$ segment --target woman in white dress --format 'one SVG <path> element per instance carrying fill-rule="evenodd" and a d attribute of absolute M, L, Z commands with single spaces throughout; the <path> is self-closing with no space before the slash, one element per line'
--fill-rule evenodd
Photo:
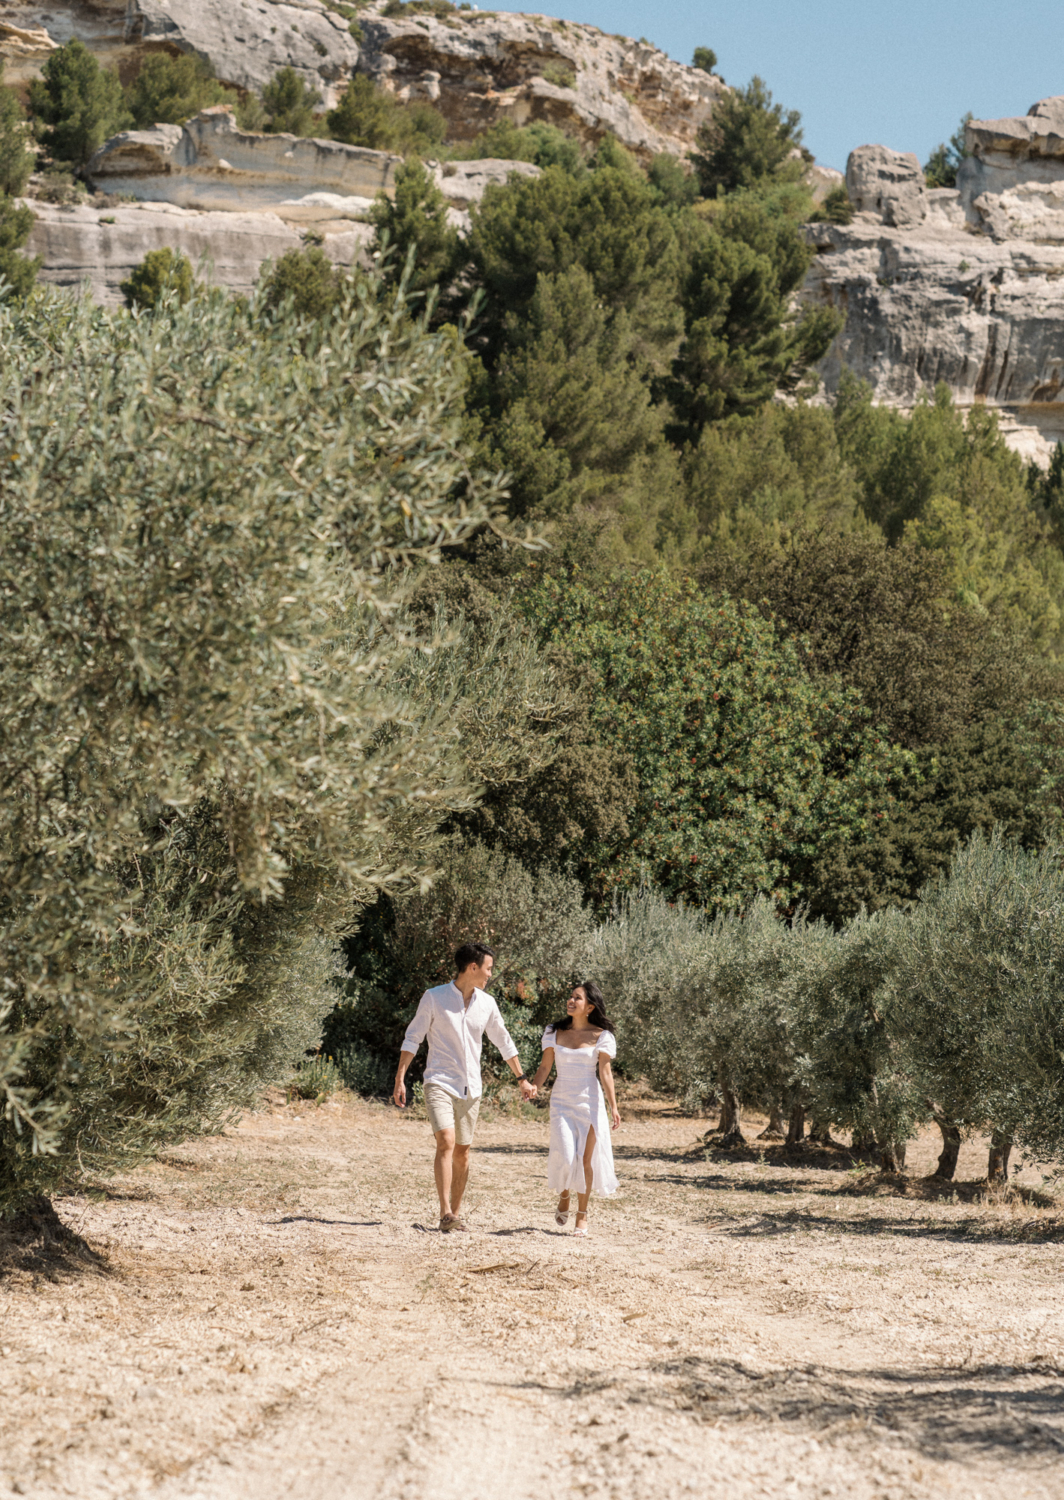
<path fill-rule="evenodd" d="M 603 1196 L 613 1196 L 617 1188 L 609 1130 L 620 1125 L 611 1066 L 616 1050 L 612 1026 L 605 1013 L 603 996 L 595 983 L 586 980 L 575 987 L 567 1003 L 567 1018 L 546 1028 L 542 1039 L 543 1059 L 533 1081 L 538 1089 L 544 1085 L 553 1065 L 558 1072 L 551 1096 L 548 1186 L 560 1194 L 555 1219 L 562 1228 L 567 1224 L 571 1192 L 578 1194 L 575 1234 L 586 1238 L 588 1202 L 592 1191 Z"/>

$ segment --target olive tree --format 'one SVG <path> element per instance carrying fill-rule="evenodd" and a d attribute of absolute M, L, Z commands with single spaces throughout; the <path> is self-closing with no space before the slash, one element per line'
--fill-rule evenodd
<path fill-rule="evenodd" d="M 413 702 L 403 672 L 425 647 L 401 621 L 403 579 L 410 565 L 494 522 L 496 485 L 471 471 L 463 444 L 455 348 L 361 280 L 328 318 L 303 321 L 294 310 L 207 293 L 185 307 L 171 295 L 144 317 L 49 295 L 0 306 L 0 611 L 6 647 L 0 662 L 0 1073 L 0 1199 L 6 1208 L 173 1135 L 216 1122 L 304 1040 L 328 1004 L 329 942 L 379 888 L 402 889 L 425 875 L 441 818 L 473 803 L 478 776 L 447 701 Z"/>
<path fill-rule="evenodd" d="M 948 872 L 929 884 L 908 927 L 902 957 L 897 1028 L 908 1036 L 929 1110 L 943 1133 L 943 1148 L 936 1175 L 952 1178 L 963 1132 L 973 1129 L 991 1129 L 988 1178 L 1006 1176 L 1011 1145 L 1016 1139 L 1041 1157 L 1057 1156 L 1064 1147 L 1064 1006 L 1059 985 L 1064 949 L 1064 882 L 1058 849 L 1029 852 L 996 830 L 990 837 L 978 833 L 958 851 Z"/>

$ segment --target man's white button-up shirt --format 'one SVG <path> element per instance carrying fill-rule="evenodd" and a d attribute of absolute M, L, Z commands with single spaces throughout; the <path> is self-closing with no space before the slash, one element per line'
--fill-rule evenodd
<path fill-rule="evenodd" d="M 482 1040 L 485 1032 L 498 1049 L 504 1062 L 517 1056 L 518 1050 L 506 1029 L 496 1002 L 487 992 L 475 988 L 467 1008 L 458 986 L 451 982 L 426 991 L 421 998 L 417 1011 L 407 1030 L 401 1049 L 414 1055 L 427 1034 L 428 1055 L 424 1078 L 426 1083 L 436 1083 L 458 1098 L 477 1098 L 482 1093 L 481 1064 Z"/>

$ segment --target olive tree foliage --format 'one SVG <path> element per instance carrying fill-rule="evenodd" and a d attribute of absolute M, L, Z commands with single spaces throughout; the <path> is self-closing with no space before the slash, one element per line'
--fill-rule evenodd
<path fill-rule="evenodd" d="M 867 915 L 860 912 L 837 937 L 828 962 L 798 992 L 798 1030 L 803 1039 L 802 1079 L 811 1108 L 820 1119 L 850 1129 L 857 1144 L 877 1145 L 883 1170 L 894 1171 L 904 1166 L 905 1143 L 929 1115 L 915 1074 L 907 1034 L 894 1023 L 900 951 L 905 939 L 906 916 L 895 908 Z"/>
<path fill-rule="evenodd" d="M 440 849 L 434 880 L 422 888 L 395 897 L 383 896 L 345 947 L 351 969 L 344 983 L 345 996 L 326 1019 L 323 1045 L 337 1061 L 348 1084 L 364 1092 L 383 1092 L 395 1069 L 403 1037 L 423 991 L 453 978 L 453 953 L 464 941 L 484 942 L 497 956 L 491 987 L 528 1071 L 534 1063 L 543 1024 L 560 1010 L 569 986 L 580 977 L 593 926 L 579 882 L 548 865 L 533 871 L 512 856 L 456 834 Z"/>
<path fill-rule="evenodd" d="M 901 958 L 896 1027 L 908 1036 L 918 1079 L 930 1112 L 944 1133 L 940 1175 L 952 1176 L 960 1135 L 973 1128 L 993 1128 L 989 1176 L 1007 1171 L 1008 1148 L 1014 1139 L 1045 1160 L 1064 1151 L 1064 1004 L 1060 980 L 1064 958 L 1064 881 L 1059 848 L 1030 852 L 998 833 L 976 836 L 958 852 L 949 871 L 930 884 L 909 924 Z"/>
<path fill-rule="evenodd" d="M 588 974 L 601 986 L 611 1018 L 615 1023 L 626 1069 L 645 1074 L 654 1086 L 681 1094 L 690 1103 L 696 1103 L 713 1088 L 712 1076 L 702 1073 L 684 1039 L 688 1023 L 704 987 L 706 973 L 713 969 L 714 949 L 709 927 L 696 907 L 671 901 L 654 885 L 620 899 L 611 917 L 596 930 L 588 956 Z"/>
<path fill-rule="evenodd" d="M 730 1142 L 740 1141 L 743 1104 L 763 1106 L 775 1115 L 782 1109 L 803 1111 L 811 1101 L 805 1079 L 807 1047 L 802 996 L 816 983 L 831 958 L 838 938 L 825 923 L 807 923 L 801 916 L 781 922 L 775 903 L 766 897 L 754 897 L 742 912 L 718 913 L 711 918 L 694 908 L 668 902 L 660 892 L 648 890 L 626 899 L 597 933 L 589 962 L 623 1034 L 625 1059 L 659 1086 L 680 1092 L 692 1108 L 716 1097 L 722 1105 L 720 1132 Z"/>
<path fill-rule="evenodd" d="M 477 742 L 460 746 L 451 702 L 410 697 L 419 643 L 400 616 L 403 576 L 411 563 L 493 521 L 498 491 L 470 470 L 462 443 L 455 347 L 360 282 L 332 317 L 316 321 L 208 292 L 186 307 L 170 296 L 144 318 L 51 296 L 0 306 L 1 617 L 6 645 L 0 664 L 0 774 L 6 792 L 0 813 L 0 1092 L 0 1200 L 9 1207 L 83 1169 L 93 1170 L 223 1116 L 326 1009 L 327 937 L 351 927 L 356 904 L 424 876 L 440 819 L 474 803 Z"/>

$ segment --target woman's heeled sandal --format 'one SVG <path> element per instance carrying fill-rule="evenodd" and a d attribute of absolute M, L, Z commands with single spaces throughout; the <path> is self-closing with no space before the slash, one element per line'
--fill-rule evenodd
<path fill-rule="evenodd" d="M 574 1230 L 574 1237 L 588 1237 L 587 1214 L 579 1212 L 576 1215 L 576 1226 Z M 585 1222 L 581 1227 L 579 1221 L 582 1217 Z"/>
<path fill-rule="evenodd" d="M 560 1227 L 564 1227 L 568 1223 L 569 1212 L 568 1208 L 569 1194 L 567 1193 L 560 1194 L 558 1206 L 555 1213 L 555 1221 Z M 564 1198 L 566 1206 L 564 1212 L 561 1205 Z"/>

